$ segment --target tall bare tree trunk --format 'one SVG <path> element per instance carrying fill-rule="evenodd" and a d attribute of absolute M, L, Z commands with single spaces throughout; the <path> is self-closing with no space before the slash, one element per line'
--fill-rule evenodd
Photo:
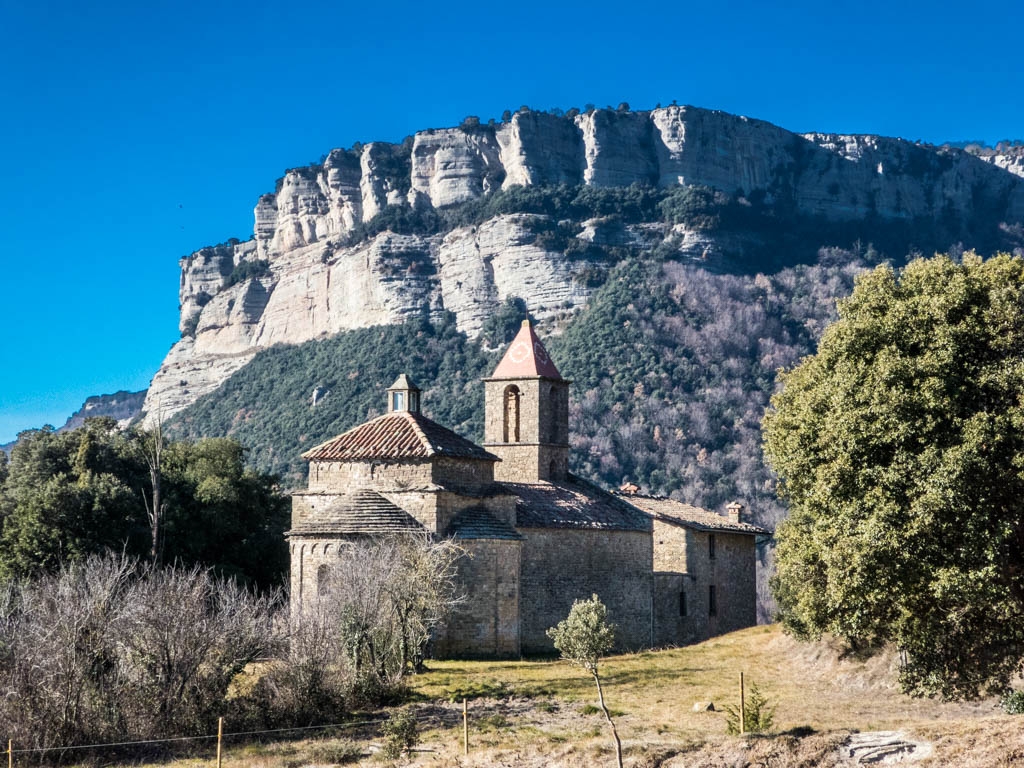
<path fill-rule="evenodd" d="M 161 495 L 162 461 L 162 453 L 164 446 L 162 434 L 162 417 L 158 407 L 157 418 L 155 430 L 152 435 L 153 441 L 151 446 L 147 446 L 143 437 L 142 448 L 145 459 L 149 469 L 151 484 L 151 501 L 147 501 L 144 492 L 143 497 L 150 525 L 151 541 L 151 560 L 154 567 L 159 565 L 161 550 L 161 531 L 165 508 Z"/>
<path fill-rule="evenodd" d="M 623 768 L 622 753 L 621 742 L 614 724 L 604 700 L 602 687 L 596 667 L 592 672 L 597 688 L 600 706 L 611 729 L 615 743 L 617 764 L 618 768 Z"/>

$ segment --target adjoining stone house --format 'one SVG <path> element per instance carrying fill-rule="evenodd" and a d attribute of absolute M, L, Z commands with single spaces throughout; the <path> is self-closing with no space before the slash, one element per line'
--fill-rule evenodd
<path fill-rule="evenodd" d="M 459 566 L 460 585 L 468 598 L 433 641 L 435 655 L 510 657 L 553 650 L 545 631 L 565 617 L 574 600 L 598 593 L 617 626 L 620 650 L 689 642 L 755 623 L 755 537 L 767 532 L 740 520 L 741 511 L 732 506 L 730 519 L 666 499 L 610 493 L 569 473 L 568 381 L 562 378 L 530 324 L 525 323 L 485 386 L 485 439 L 482 448 L 422 415 L 419 389 L 403 374 L 387 391 L 388 412 L 302 454 L 310 464 L 308 490 L 294 493 L 290 533 L 292 611 L 297 614 L 314 608 L 341 547 L 354 538 L 416 533 L 455 538 L 466 553 Z"/>
<path fill-rule="evenodd" d="M 767 531 L 744 520 L 743 506 L 737 503 L 729 504 L 727 517 L 667 498 L 642 495 L 619 489 L 632 504 L 649 514 L 653 520 L 655 619 L 656 629 L 655 644 L 659 646 L 692 643 L 756 624 L 756 584 L 757 539 L 768 535 Z"/>

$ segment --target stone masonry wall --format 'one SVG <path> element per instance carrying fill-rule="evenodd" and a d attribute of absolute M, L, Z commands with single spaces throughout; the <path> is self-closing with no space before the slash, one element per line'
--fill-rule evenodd
<path fill-rule="evenodd" d="M 310 491 L 346 492 L 357 488 L 390 489 L 405 487 L 424 487 L 432 482 L 432 464 L 426 459 L 402 461 L 310 461 L 308 487 Z"/>
<path fill-rule="evenodd" d="M 495 479 L 499 481 L 528 483 L 543 480 L 558 482 L 566 480 L 568 468 L 568 449 L 564 446 L 556 446 L 540 444 L 504 444 L 502 445 L 488 445 L 487 449 L 498 456 L 503 460 L 495 467 Z"/>
<path fill-rule="evenodd" d="M 514 482 L 534 482 L 538 480 L 564 480 L 568 469 L 568 384 L 542 379 L 522 379 L 518 380 L 494 380 L 485 382 L 485 447 L 503 460 L 494 469 L 496 480 Z M 505 391 L 510 386 L 516 386 L 520 391 L 519 410 L 519 441 L 514 440 L 514 427 L 509 428 L 509 441 L 505 443 Z"/>
<path fill-rule="evenodd" d="M 519 442 L 530 443 L 568 444 L 568 385 L 564 382 L 558 382 L 542 379 L 499 379 L 485 381 L 485 444 L 504 443 L 504 412 L 505 390 L 510 386 L 518 387 L 520 394 L 520 427 Z"/>
<path fill-rule="evenodd" d="M 449 535 L 449 527 L 454 518 L 462 511 L 474 507 L 484 506 L 498 519 L 512 526 L 515 520 L 515 498 L 507 495 L 481 496 L 462 494 L 444 490 L 430 489 L 432 490 L 380 491 L 384 497 L 411 515 L 429 531 L 443 537 Z"/>
<path fill-rule="evenodd" d="M 719 531 L 712 534 L 654 520 L 654 569 L 660 573 L 687 574 L 679 584 L 686 593 L 687 617 L 678 617 L 678 590 L 676 582 L 666 576 L 656 578 L 656 613 L 663 619 L 656 632 L 659 644 L 694 642 L 756 624 L 756 545 L 754 536 Z M 713 584 L 715 588 L 716 615 L 710 615 L 710 589 Z M 710 558 L 710 535 L 715 536 L 715 558 Z"/>
<path fill-rule="evenodd" d="M 444 457 L 438 457 L 433 460 L 432 478 L 434 483 L 448 488 L 462 490 L 470 492 L 481 489 L 493 483 L 495 462 L 487 460 L 460 459 Z"/>
<path fill-rule="evenodd" d="M 623 650 L 647 647 L 652 643 L 652 547 L 650 533 L 636 531 L 612 531 L 553 529 L 519 529 L 523 535 L 521 601 L 522 649 L 525 654 L 551 652 L 553 647 L 545 631 L 566 617 L 575 599 L 587 599 L 595 592 L 608 608 L 610 620 L 620 627 L 616 645 Z"/>
<path fill-rule="evenodd" d="M 301 614 L 316 610 L 319 593 L 319 583 L 321 578 L 325 578 L 330 569 L 337 567 L 339 547 L 347 545 L 347 538 L 292 538 L 289 545 L 291 563 L 290 586 L 291 591 L 290 604 L 293 620 Z"/>
<path fill-rule="evenodd" d="M 466 550 L 466 556 L 460 560 L 458 572 L 459 585 L 466 595 L 466 601 L 455 609 L 445 626 L 438 632 L 434 645 L 434 655 L 440 658 L 453 657 L 484 657 L 517 658 L 520 654 L 520 570 L 521 542 L 513 540 L 462 540 L 458 543 Z"/>
<path fill-rule="evenodd" d="M 694 580 L 685 573 L 673 572 L 655 572 L 654 577 L 655 647 L 662 647 L 682 645 L 699 641 L 707 636 L 707 627 L 706 604 L 702 614 L 697 608 Z M 680 600 L 680 594 L 685 595 L 684 602 Z M 686 614 L 681 613 L 684 606 Z"/>
<path fill-rule="evenodd" d="M 484 445 L 504 443 L 504 410 L 505 392 L 508 387 L 515 386 L 520 391 L 519 410 L 519 443 L 540 443 L 540 417 L 538 409 L 540 379 L 499 380 L 485 380 L 485 408 Z M 517 442 L 510 433 L 508 442 Z"/>

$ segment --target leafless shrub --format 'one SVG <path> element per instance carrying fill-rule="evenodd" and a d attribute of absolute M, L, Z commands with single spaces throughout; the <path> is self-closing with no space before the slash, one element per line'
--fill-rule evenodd
<path fill-rule="evenodd" d="M 140 738 L 197 732 L 212 727 L 232 679 L 250 663 L 273 655 L 283 640 L 275 635 L 273 617 L 278 595 L 258 596 L 232 582 L 215 579 L 207 569 L 147 569 L 127 589 L 124 621 L 119 623 L 120 659 L 127 671 L 125 704 L 132 707 L 129 719 L 133 736 Z"/>
<path fill-rule="evenodd" d="M 271 654 L 280 643 L 272 622 L 278 595 L 258 596 L 228 582 L 217 580 L 209 570 L 143 567 L 125 557 L 94 557 L 34 581 L 4 585 L 0 593 L 0 720 L 10 737 L 23 747 L 42 748 L 206 732 L 223 708 L 228 684 L 247 663 Z"/>
<path fill-rule="evenodd" d="M 462 552 L 452 541 L 434 541 L 427 537 L 354 542 L 343 547 L 318 609 L 288 622 L 281 592 L 259 595 L 200 568 L 159 568 L 118 556 L 94 557 L 33 581 L 0 584 L 0 726 L 20 747 L 37 749 L 212 733 L 218 716 L 230 715 L 234 721 L 273 727 L 310 724 L 339 716 L 345 708 L 392 699 L 403 690 L 402 680 L 418 663 L 433 630 L 460 599 L 455 587 L 455 566 Z M 58 751 L 46 754 L 48 761 L 62 757 Z"/>
<path fill-rule="evenodd" d="M 288 655 L 274 662 L 261 677 L 256 695 L 266 723 L 279 727 L 294 727 L 311 725 L 334 719 L 344 712 L 349 691 L 350 677 L 342 660 L 342 647 L 338 631 L 328 615 L 318 614 L 298 617 L 291 625 Z"/>

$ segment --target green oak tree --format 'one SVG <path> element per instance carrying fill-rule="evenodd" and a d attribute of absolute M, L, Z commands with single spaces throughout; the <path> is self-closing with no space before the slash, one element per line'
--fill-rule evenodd
<path fill-rule="evenodd" d="M 901 682 L 906 692 L 966 699 L 1007 685 L 1024 660 L 1024 261 L 1004 254 L 985 260 L 970 252 L 959 263 L 945 256 L 913 260 L 901 272 L 884 265 L 861 275 L 851 296 L 839 303 L 839 319 L 826 330 L 817 352 L 786 373 L 763 422 L 765 455 L 779 477 L 779 492 L 790 503 L 790 516 L 778 529 L 774 588 L 784 625 L 799 638 L 814 638 L 828 631 L 864 648 L 893 642 L 903 655 Z"/>
<path fill-rule="evenodd" d="M 0 580 L 56 571 L 60 565 L 108 551 L 149 558 L 152 537 L 146 509 L 153 480 L 141 446 L 152 436 L 138 430 L 121 430 L 111 418 L 88 419 L 80 429 L 57 433 L 51 428 L 23 432 L 12 450 L 9 466 L 0 469 Z M 244 449 L 232 439 L 214 438 L 194 442 L 168 442 L 160 465 L 162 502 L 165 512 L 161 541 L 163 562 L 213 567 L 222 574 L 265 588 L 281 581 L 288 562 L 283 533 L 287 525 L 288 499 L 277 487 L 274 477 L 245 468 Z"/>

